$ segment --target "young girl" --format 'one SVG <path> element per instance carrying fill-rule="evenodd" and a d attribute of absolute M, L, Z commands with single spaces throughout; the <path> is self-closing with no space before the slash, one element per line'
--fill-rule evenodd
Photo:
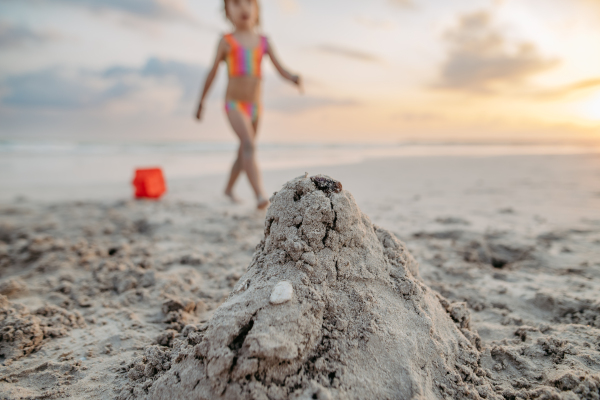
<path fill-rule="evenodd" d="M 215 77 L 220 61 L 226 61 L 229 74 L 229 81 L 225 98 L 225 108 L 230 123 L 240 142 L 237 158 L 233 165 L 225 193 L 232 201 L 238 202 L 233 193 L 233 187 L 241 172 L 245 171 L 257 198 L 257 209 L 264 209 L 270 204 L 264 190 L 255 155 L 257 129 L 261 110 L 260 98 L 261 90 L 261 62 L 264 54 L 268 54 L 275 67 L 282 77 L 294 83 L 301 89 L 301 78 L 297 75 L 293 75 L 284 69 L 275 55 L 272 47 L 267 38 L 256 33 L 256 28 L 259 24 L 259 11 L 258 0 L 224 0 L 226 18 L 234 25 L 234 32 L 223 36 L 219 43 L 214 63 L 206 79 L 196 117 L 200 120 L 202 113 L 204 100 Z"/>

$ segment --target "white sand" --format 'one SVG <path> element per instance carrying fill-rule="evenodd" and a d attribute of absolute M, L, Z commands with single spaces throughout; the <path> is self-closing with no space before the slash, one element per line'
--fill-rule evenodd
<path fill-rule="evenodd" d="M 325 173 L 341 181 L 370 219 L 402 239 L 419 263 L 422 281 L 452 302 L 465 302 L 470 314 L 470 328 L 480 336 L 481 365 L 496 397 L 513 398 L 597 399 L 600 393 L 600 306 L 597 299 L 600 292 L 600 158 L 597 154 L 572 156 L 521 156 L 478 158 L 443 157 L 390 159 L 311 169 L 310 174 Z M 0 210 L 0 291 L 8 296 L 0 312 L 4 366 L 0 370 L 0 398 L 64 398 L 114 398 L 131 381 L 128 367 L 145 358 L 150 378 L 171 367 L 171 347 L 152 347 L 152 343 L 171 346 L 200 328 L 227 297 L 250 263 L 255 245 L 261 241 L 265 217 L 253 211 L 250 198 L 244 207 L 218 202 L 223 176 L 170 182 L 170 197 L 159 203 L 104 200 L 97 202 L 39 204 L 30 200 L 5 203 Z M 282 183 L 305 171 L 269 171 L 265 176 L 267 186 L 277 191 Z M 36 333 L 29 339 L 10 332 L 9 318 L 22 320 Z M 92 192 L 62 190 L 62 197 L 89 196 Z M 110 184 L 102 194 L 108 199 L 122 196 Z M 9 364 L 8 358 L 27 352 Z"/>

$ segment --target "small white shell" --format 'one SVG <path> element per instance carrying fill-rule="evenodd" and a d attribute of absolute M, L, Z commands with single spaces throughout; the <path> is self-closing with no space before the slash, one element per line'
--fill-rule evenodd
<path fill-rule="evenodd" d="M 288 281 L 281 281 L 276 284 L 274 288 L 270 297 L 270 304 L 282 304 L 292 299 L 294 290 L 292 284 Z"/>

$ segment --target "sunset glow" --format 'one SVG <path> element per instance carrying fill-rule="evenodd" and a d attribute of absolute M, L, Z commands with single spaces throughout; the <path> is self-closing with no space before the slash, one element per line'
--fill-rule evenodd
<path fill-rule="evenodd" d="M 582 117 L 587 119 L 592 122 L 600 122 L 600 91 L 594 94 L 584 101 L 583 101 L 579 107 L 580 113 Z"/>
<path fill-rule="evenodd" d="M 260 137 L 270 142 L 453 141 L 500 142 L 504 141 L 569 142 L 597 141 L 600 123 L 600 53 L 600 29 L 600 7 L 595 0 L 462 0 L 455 2 L 381 0 L 373 1 L 261 0 L 263 28 L 286 66 L 304 76 L 307 95 L 299 97 L 291 86 L 277 77 L 269 60 L 265 60 L 264 113 Z M 54 2 L 1 2 L 0 7 L 0 51 L 3 61 L 0 72 L 0 138 L 36 137 L 87 140 L 234 140 L 227 126 L 223 110 L 225 71 L 221 70 L 210 96 L 205 122 L 198 124 L 191 118 L 202 82 L 221 35 L 231 29 L 221 13 L 222 0 L 190 1 L 149 0 L 143 4 L 132 0 L 118 2 L 61 0 Z"/>

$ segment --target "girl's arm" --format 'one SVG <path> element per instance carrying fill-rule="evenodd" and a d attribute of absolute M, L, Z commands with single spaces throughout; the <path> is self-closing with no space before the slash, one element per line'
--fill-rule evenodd
<path fill-rule="evenodd" d="M 198 108 L 196 115 L 196 119 L 200 120 L 201 118 L 203 106 L 203 102 L 213 82 L 217 72 L 220 62 L 225 59 L 226 51 L 226 43 L 222 38 L 219 43 L 216 56 L 213 65 L 206 78 L 204 86 Z"/>
<path fill-rule="evenodd" d="M 273 49 L 271 43 L 267 40 L 267 52 L 273 64 L 281 76 L 297 85 L 301 93 L 303 93 L 302 78 L 298 75 L 294 75 L 289 72 L 282 66 Z"/>

